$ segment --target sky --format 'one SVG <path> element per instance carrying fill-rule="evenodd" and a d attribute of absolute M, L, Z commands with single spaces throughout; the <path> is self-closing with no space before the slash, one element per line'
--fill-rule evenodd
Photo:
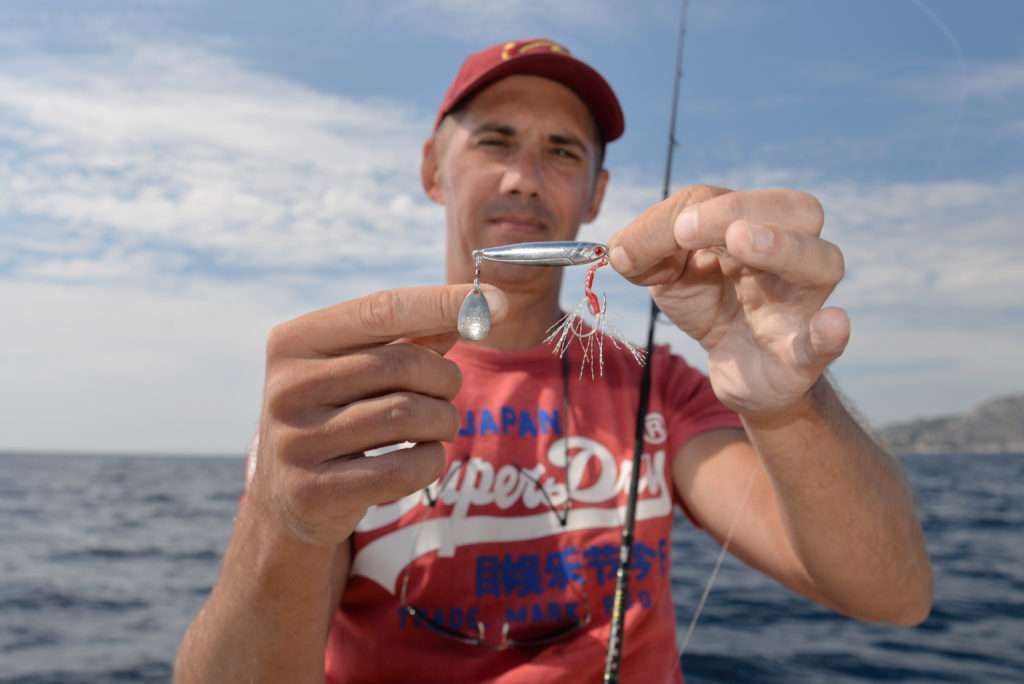
<path fill-rule="evenodd" d="M 266 334 L 275 323 L 376 290 L 441 282 L 444 214 L 419 189 L 418 158 L 443 92 L 466 54 L 501 40 L 552 37 L 600 70 L 620 95 L 627 133 L 607 151 L 611 183 L 601 215 L 580 237 L 603 240 L 660 198 L 681 2 L 580 0 L 490 3 L 450 0 L 245 2 L 8 0 L 0 5 L 0 306 L 0 449 L 159 453 L 240 454 L 258 425 Z M 1024 3 L 1013 0 L 966 3 L 949 0 L 866 0 L 859 2 L 692 0 L 688 9 L 673 188 L 710 182 L 738 189 L 790 187 L 814 193 L 826 207 L 825 237 L 843 248 L 848 274 L 828 302 L 850 312 L 853 338 L 831 371 L 848 399 L 874 424 L 963 411 L 988 398 L 1024 390 L 1024 273 L 1020 208 L 1024 191 Z M 646 333 L 646 292 L 603 270 L 598 278 L 619 331 L 640 342 Z M 703 350 L 669 325 L 658 325 L 657 338 L 705 369 Z M 582 273 L 568 272 L 562 297 L 570 307 L 582 293 Z"/>

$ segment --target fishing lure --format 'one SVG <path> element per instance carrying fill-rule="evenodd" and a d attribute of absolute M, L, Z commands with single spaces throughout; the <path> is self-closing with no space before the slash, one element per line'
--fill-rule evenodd
<path fill-rule="evenodd" d="M 473 254 L 478 266 L 481 260 L 513 264 L 547 266 L 563 266 L 582 265 L 598 261 L 606 257 L 609 248 L 601 243 L 570 241 L 551 241 L 518 243 L 474 250 Z"/>
<path fill-rule="evenodd" d="M 483 339 L 489 334 L 491 325 L 490 312 L 480 288 L 480 269 L 482 261 L 541 266 L 566 266 L 591 264 L 584 279 L 584 296 L 574 309 L 564 316 L 550 328 L 544 342 L 553 344 L 555 353 L 561 357 L 565 355 L 573 340 L 578 340 L 583 350 L 580 377 L 589 366 L 591 377 L 595 377 L 594 366 L 598 366 L 598 373 L 603 375 L 603 339 L 608 338 L 615 347 L 627 349 L 638 364 L 643 365 L 645 358 L 644 352 L 627 341 L 611 328 L 607 318 L 607 300 L 603 293 L 600 298 L 593 290 L 593 283 L 597 270 L 608 264 L 608 247 L 602 243 L 567 241 L 520 243 L 480 249 L 473 252 L 475 264 L 474 287 L 462 303 L 458 316 L 458 331 L 464 338 L 476 341 Z M 586 307 L 595 319 L 595 325 L 588 328 L 582 318 Z"/>

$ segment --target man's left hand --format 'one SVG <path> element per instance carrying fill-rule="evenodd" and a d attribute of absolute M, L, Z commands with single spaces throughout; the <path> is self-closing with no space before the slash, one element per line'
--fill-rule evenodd
<path fill-rule="evenodd" d="M 793 190 L 764 190 L 741 192 L 704 186 L 690 186 L 651 208 L 609 240 L 612 267 L 632 282 L 649 287 L 656 304 L 680 329 L 699 342 L 709 354 L 709 376 L 717 396 L 729 407 L 748 418 L 769 418 L 784 412 L 802 399 L 830 363 L 842 353 L 849 339 L 849 320 L 842 308 L 821 308 L 844 274 L 843 255 L 837 246 L 820 238 L 825 214 L 814 196 Z"/>

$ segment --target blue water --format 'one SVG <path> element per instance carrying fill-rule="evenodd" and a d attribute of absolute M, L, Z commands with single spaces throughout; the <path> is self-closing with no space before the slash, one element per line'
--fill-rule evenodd
<path fill-rule="evenodd" d="M 0 454 L 0 683 L 166 682 L 180 637 L 213 584 L 240 493 L 243 465 L 239 459 L 174 458 Z M 1024 456 L 949 456 L 904 457 L 915 491 L 936 573 L 936 599 L 932 616 L 917 629 L 871 626 L 838 617 L 790 594 L 731 558 L 726 560 L 682 663 L 688 682 L 1024 682 Z M 685 630 L 718 552 L 715 544 L 679 520 L 673 556 L 691 560 L 673 573 L 673 590 L 681 632 Z"/>

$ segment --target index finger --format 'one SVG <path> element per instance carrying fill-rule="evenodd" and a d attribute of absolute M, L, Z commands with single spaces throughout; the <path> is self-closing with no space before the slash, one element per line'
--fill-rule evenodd
<path fill-rule="evenodd" d="M 330 356 L 367 346 L 385 344 L 401 339 L 429 338 L 456 331 L 459 307 L 474 285 L 459 284 L 385 290 L 306 314 L 273 330 L 271 344 L 279 345 L 292 354 Z M 508 304 L 504 294 L 493 285 L 481 284 L 481 290 L 488 304 L 493 322 L 499 322 L 506 315 Z"/>
<path fill-rule="evenodd" d="M 674 235 L 673 228 L 679 215 L 688 207 L 731 192 L 729 189 L 711 186 L 698 185 L 684 188 L 674 193 L 668 198 L 650 207 L 628 225 L 609 239 L 609 257 L 614 268 L 625 276 L 638 276 L 648 273 L 664 260 L 679 253 L 679 246 Z"/>
<path fill-rule="evenodd" d="M 730 225 L 741 219 L 755 224 L 777 226 L 783 229 L 816 236 L 820 234 L 824 223 L 824 210 L 816 198 L 809 193 L 783 189 L 767 189 L 732 193 L 716 197 L 687 208 L 676 217 L 673 231 L 678 247 L 685 249 L 696 249 L 726 244 L 725 235 Z"/>

